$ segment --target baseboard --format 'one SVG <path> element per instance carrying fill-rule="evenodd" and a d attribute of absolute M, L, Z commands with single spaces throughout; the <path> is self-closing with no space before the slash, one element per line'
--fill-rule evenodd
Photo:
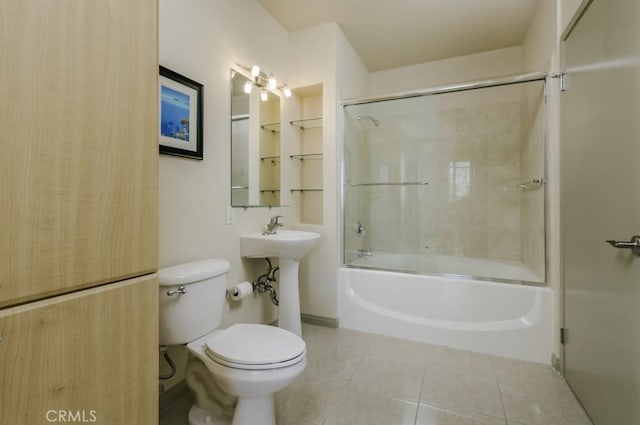
<path fill-rule="evenodd" d="M 320 326 L 337 329 L 339 326 L 339 318 L 330 318 L 312 315 L 306 314 L 301 314 L 301 321 L 308 324 Z"/>

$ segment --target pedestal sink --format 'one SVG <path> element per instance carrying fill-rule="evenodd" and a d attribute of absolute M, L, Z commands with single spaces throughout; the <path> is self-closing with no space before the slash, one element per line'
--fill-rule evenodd
<path fill-rule="evenodd" d="M 240 236 L 240 243 L 241 255 L 246 258 L 256 258 L 279 257 L 279 285 L 280 293 L 278 326 L 301 336 L 301 325 L 298 278 L 299 260 L 307 254 L 315 245 L 320 238 L 320 234 L 312 232 L 288 230 L 278 230 L 277 233 L 265 235 L 258 233 Z"/>

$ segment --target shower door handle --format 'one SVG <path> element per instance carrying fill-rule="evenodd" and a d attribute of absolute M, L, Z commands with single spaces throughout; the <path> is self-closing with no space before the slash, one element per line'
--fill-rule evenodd
<path fill-rule="evenodd" d="M 640 235 L 634 235 L 630 241 L 625 241 L 607 240 L 605 241 L 615 248 L 626 249 L 631 249 L 632 253 L 636 256 L 640 256 Z"/>

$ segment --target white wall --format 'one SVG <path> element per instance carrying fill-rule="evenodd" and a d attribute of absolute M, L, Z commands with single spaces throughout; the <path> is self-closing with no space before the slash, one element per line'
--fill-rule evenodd
<path fill-rule="evenodd" d="M 508 48 L 409 66 L 371 73 L 369 79 L 369 95 L 389 94 L 440 86 L 450 83 L 468 81 L 522 73 L 522 52 L 520 46 Z"/>
<path fill-rule="evenodd" d="M 551 66 L 552 60 L 556 61 L 557 51 L 556 52 L 558 36 L 556 27 L 557 17 L 557 0 L 541 0 L 538 4 L 535 12 L 522 44 L 523 65 L 525 72 L 544 71 L 549 71 Z"/>
<path fill-rule="evenodd" d="M 558 0 L 560 9 L 559 14 L 560 18 L 559 23 L 559 35 L 562 35 L 573 17 L 574 13 L 577 11 L 581 4 L 586 2 L 588 0 Z"/>
<path fill-rule="evenodd" d="M 204 84 L 204 161 L 198 161 L 161 155 L 159 165 L 160 267 L 211 257 L 226 259 L 231 263 L 228 285 L 256 277 L 263 267 L 261 260 L 241 260 L 239 248 L 239 234 L 261 231 L 271 215 L 288 215 L 286 208 L 266 208 L 234 209 L 236 222 L 230 225 L 225 224 L 225 210 L 230 201 L 230 68 L 237 62 L 248 65 L 256 63 L 283 80 L 287 77 L 287 66 L 289 35 L 255 0 L 160 0 L 159 60 L 161 65 Z M 227 303 L 223 326 L 238 322 L 268 323 L 276 319 L 276 311 L 266 296 L 255 295 L 232 305 Z M 170 386 L 182 378 L 185 356 L 183 349 L 171 349 L 180 367 L 177 377 L 164 385 Z"/>
<path fill-rule="evenodd" d="M 353 96 L 365 95 L 368 74 L 367 70 L 336 24 L 330 23 L 292 33 L 290 37 L 289 66 L 292 87 L 303 87 L 318 84 L 323 86 L 323 101 L 322 112 L 324 120 L 323 125 L 323 224 L 319 226 L 299 224 L 296 228 L 316 231 L 322 234 L 320 242 L 301 264 L 300 289 L 301 310 L 304 314 L 329 318 L 337 318 L 337 269 L 340 265 L 341 245 L 340 227 L 341 223 L 339 204 L 339 169 L 341 148 L 339 144 L 341 132 L 338 122 L 341 117 L 341 109 L 339 105 L 344 95 Z"/>
<path fill-rule="evenodd" d="M 366 67 L 343 33 L 338 26 L 336 35 L 337 39 L 337 83 L 338 97 L 340 101 L 358 96 L 362 96 L 366 94 L 368 90 L 368 85 L 369 73 Z M 338 104 L 338 109 L 341 115 L 342 107 Z"/>

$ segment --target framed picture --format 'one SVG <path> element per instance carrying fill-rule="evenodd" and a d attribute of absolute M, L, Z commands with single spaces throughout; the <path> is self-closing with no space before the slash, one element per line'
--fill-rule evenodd
<path fill-rule="evenodd" d="M 161 154 L 173 155 L 203 160 L 203 85 L 164 67 L 160 66 L 159 71 L 160 75 L 159 82 L 159 97 L 160 101 L 159 110 L 160 117 L 159 150 Z"/>

